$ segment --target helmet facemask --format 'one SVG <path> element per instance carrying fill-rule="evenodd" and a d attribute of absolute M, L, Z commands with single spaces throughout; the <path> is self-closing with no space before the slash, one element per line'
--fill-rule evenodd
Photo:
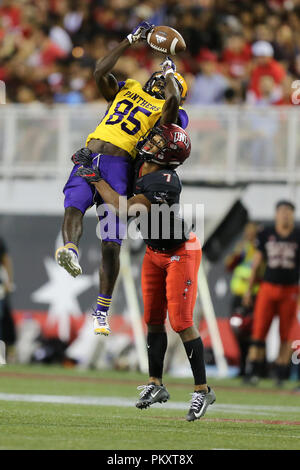
<path fill-rule="evenodd" d="M 144 91 L 152 96 L 153 96 L 158 99 L 165 99 L 165 79 L 164 75 L 160 72 L 154 72 L 146 83 L 144 87 Z M 175 78 L 179 89 L 181 95 L 183 91 L 183 88 L 181 84 L 176 77 Z"/>
<path fill-rule="evenodd" d="M 143 136 L 142 141 L 138 147 L 139 149 L 139 157 L 143 160 L 149 162 L 153 162 L 162 165 L 166 164 L 158 159 L 164 159 L 164 152 L 168 147 L 168 143 L 166 139 L 160 129 L 156 128 L 149 130 L 147 134 Z"/>
<path fill-rule="evenodd" d="M 182 128 L 174 124 L 166 124 L 150 129 L 139 141 L 136 148 L 139 152 L 140 159 L 147 162 L 152 162 L 165 167 L 169 167 L 173 169 L 180 165 L 188 158 L 191 149 L 190 140 L 188 136 Z"/>

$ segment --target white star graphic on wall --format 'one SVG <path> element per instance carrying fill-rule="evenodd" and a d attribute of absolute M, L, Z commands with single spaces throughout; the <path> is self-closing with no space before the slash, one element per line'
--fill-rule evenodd
<path fill-rule="evenodd" d="M 32 293 L 31 297 L 34 302 L 49 304 L 48 317 L 49 321 L 58 322 L 58 332 L 61 340 L 67 341 L 70 336 L 70 316 L 79 316 L 82 314 L 77 297 L 93 285 L 93 275 L 81 275 L 75 278 L 70 275 L 51 258 L 47 258 L 43 261 L 49 278 L 48 282 Z"/>

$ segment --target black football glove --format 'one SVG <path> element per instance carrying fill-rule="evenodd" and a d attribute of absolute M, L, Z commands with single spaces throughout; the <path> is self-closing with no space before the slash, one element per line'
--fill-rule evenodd
<path fill-rule="evenodd" d="M 71 158 L 72 162 L 76 165 L 78 164 L 83 165 L 91 165 L 92 163 L 92 159 L 91 154 L 92 156 L 92 151 L 86 147 L 84 147 L 74 153 Z"/>
<path fill-rule="evenodd" d="M 75 174 L 77 176 L 79 176 L 89 183 L 93 183 L 102 180 L 102 178 L 100 172 L 98 168 L 80 167 Z"/>

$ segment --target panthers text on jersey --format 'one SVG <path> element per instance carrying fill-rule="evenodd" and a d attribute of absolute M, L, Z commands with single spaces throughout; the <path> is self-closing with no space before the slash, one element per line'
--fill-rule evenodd
<path fill-rule="evenodd" d="M 86 146 L 91 139 L 99 139 L 110 143 L 128 152 L 134 159 L 136 155 L 136 145 L 139 140 L 146 132 L 157 124 L 160 119 L 165 100 L 155 98 L 144 91 L 140 83 L 132 79 L 127 79 L 124 84 L 119 84 L 120 88 L 104 117 L 93 133 L 87 135 Z M 181 107 L 179 118 L 179 126 L 186 128 L 188 120 L 185 112 Z"/>

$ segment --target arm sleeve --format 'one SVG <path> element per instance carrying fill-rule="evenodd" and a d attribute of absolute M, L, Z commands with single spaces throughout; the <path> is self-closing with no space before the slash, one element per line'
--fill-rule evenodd
<path fill-rule="evenodd" d="M 119 83 L 118 81 L 119 91 L 123 88 L 124 84 L 125 86 L 125 81 L 120 81 Z"/>
<path fill-rule="evenodd" d="M 178 125 L 184 129 L 186 129 L 188 125 L 189 119 L 187 114 L 185 110 L 181 108 L 179 110 L 178 117 L 177 121 Z"/>

